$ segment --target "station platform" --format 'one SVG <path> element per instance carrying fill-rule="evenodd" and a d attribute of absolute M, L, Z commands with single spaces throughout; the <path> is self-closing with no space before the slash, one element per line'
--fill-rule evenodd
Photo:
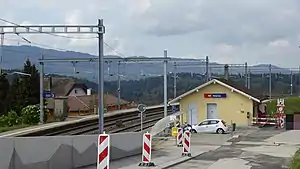
<path fill-rule="evenodd" d="M 228 136 L 214 134 L 210 135 L 204 138 L 203 135 L 197 134 L 192 136 L 191 143 L 191 151 L 192 157 L 182 157 L 182 147 L 177 147 L 175 144 L 175 139 L 171 138 L 165 141 L 162 141 L 158 143 L 154 143 L 154 147 L 152 151 L 152 162 L 157 166 L 153 167 L 148 167 L 150 168 L 161 169 L 170 167 L 178 164 L 183 163 L 195 157 L 207 152 L 216 150 L 224 144 L 229 140 L 231 136 L 227 135 Z M 148 168 L 143 166 L 138 166 L 141 161 L 141 155 L 137 155 L 139 156 L 134 156 L 110 162 L 110 169 L 135 169 Z M 85 167 L 84 169 L 96 169 L 96 166 Z"/>
<path fill-rule="evenodd" d="M 3 137 L 14 137 L 21 134 L 26 134 L 32 132 L 48 129 L 62 126 L 79 122 L 87 121 L 96 119 L 100 116 L 96 115 L 88 115 L 84 116 L 72 116 L 68 117 L 66 121 L 60 122 L 55 122 L 38 125 L 28 127 L 10 131 L 6 132 L 0 133 L 0 138 Z M 104 114 L 104 117 L 107 117 L 116 116 L 120 114 L 124 114 L 137 111 L 137 108 L 132 108 L 130 109 L 118 110 L 114 111 Z M 145 109 L 149 110 L 154 109 L 163 108 L 163 105 L 155 105 L 153 106 L 149 106 Z M 179 105 L 177 104 L 171 104 L 174 105 Z"/>
<path fill-rule="evenodd" d="M 74 123 L 79 122 L 83 120 L 88 120 L 99 117 L 96 115 L 89 115 L 87 116 L 72 116 L 67 118 L 66 121 L 60 122 L 55 122 L 38 125 L 31 126 L 9 131 L 0 133 L 0 138 L 3 137 L 13 137 L 18 135 L 23 134 L 29 133 L 34 131 L 38 131 L 55 127 L 57 127 L 65 125 Z"/>

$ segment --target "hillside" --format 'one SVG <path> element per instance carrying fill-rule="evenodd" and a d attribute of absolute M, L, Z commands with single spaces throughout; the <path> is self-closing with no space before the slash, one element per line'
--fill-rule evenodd
<path fill-rule="evenodd" d="M 23 64 L 28 57 L 33 63 L 38 64 L 38 60 L 42 54 L 47 58 L 86 58 L 95 57 L 89 54 L 71 51 L 59 51 L 50 49 L 46 49 L 33 46 L 28 46 L 25 45 L 21 46 L 3 46 L 3 58 L 2 67 L 6 69 L 17 69 L 23 66 Z M 97 70 L 97 63 L 77 63 L 75 72 L 79 72 L 78 74 L 74 73 L 74 68 L 72 62 L 56 63 L 45 63 L 45 73 L 67 75 L 87 79 L 91 81 L 96 81 L 97 77 L 95 73 Z M 147 63 L 131 63 L 121 64 L 120 69 L 123 79 L 130 80 L 139 79 L 145 77 L 154 76 L 158 76 L 163 74 L 163 64 L 157 63 Z M 187 61 L 179 64 L 182 65 L 177 68 L 177 72 L 188 72 L 204 74 L 205 72 L 205 63 L 201 63 L 194 59 L 178 59 L 179 61 Z M 117 62 L 106 62 L 104 69 L 105 71 L 105 80 L 116 80 Z M 264 73 L 268 72 L 268 65 L 255 65 L 249 67 L 255 74 Z M 223 74 L 223 66 L 217 63 L 211 62 L 210 65 L 210 69 L 211 73 Z M 235 74 L 239 73 L 244 74 L 244 67 L 236 67 L 230 69 L 230 73 Z M 289 70 L 282 68 L 272 66 L 272 68 L 277 68 L 273 72 L 289 73 Z M 168 63 L 168 71 L 172 72 L 174 68 L 173 63 Z M 117 56 L 109 55 L 104 57 L 119 57 Z"/>
<path fill-rule="evenodd" d="M 121 81 L 121 97 L 126 100 L 133 101 L 139 103 L 143 103 L 149 105 L 155 104 L 159 104 L 163 102 L 163 76 L 159 77 L 153 77 L 137 80 L 133 80 Z M 190 73 L 178 73 L 177 90 L 177 96 L 183 93 L 204 83 L 206 79 L 196 74 L 195 73 L 192 77 Z M 290 95 L 290 86 L 289 75 L 279 74 L 272 74 L 272 97 L 284 97 Z M 251 89 L 255 90 L 259 93 L 265 95 L 269 94 L 268 84 L 268 80 L 265 76 L 263 79 L 261 75 L 251 75 Z M 117 96 L 117 81 L 107 81 L 104 88 L 105 92 L 107 92 Z M 168 99 L 173 99 L 173 78 L 168 76 Z M 300 79 L 294 81 L 293 88 L 293 96 L 300 96 Z M 232 75 L 230 78 L 236 82 L 237 84 L 244 85 L 244 79 L 237 75 Z M 89 88 L 97 89 L 97 84 L 93 82 L 81 79 L 80 81 L 85 82 Z"/>

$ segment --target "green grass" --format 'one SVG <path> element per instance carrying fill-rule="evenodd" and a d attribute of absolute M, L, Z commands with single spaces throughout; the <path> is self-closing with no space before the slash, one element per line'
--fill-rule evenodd
<path fill-rule="evenodd" d="M 14 130 L 15 130 L 23 128 L 28 127 L 31 125 L 21 124 L 23 125 L 19 125 L 8 127 L 0 127 L 0 133 L 9 131 Z"/>
<path fill-rule="evenodd" d="M 291 162 L 290 167 L 290 169 L 300 169 L 300 148 L 294 155 Z"/>
<path fill-rule="evenodd" d="M 283 99 L 285 99 L 285 106 L 284 111 L 285 109 L 285 114 L 294 114 L 296 112 L 300 112 L 300 97 L 288 97 Z M 273 100 L 270 102 L 266 103 L 267 105 L 267 111 L 270 115 L 271 112 L 276 112 L 277 106 L 276 108 L 277 103 L 277 100 Z"/>

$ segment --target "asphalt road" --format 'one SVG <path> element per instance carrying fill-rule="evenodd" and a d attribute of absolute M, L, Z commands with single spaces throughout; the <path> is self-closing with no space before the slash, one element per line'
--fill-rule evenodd
<path fill-rule="evenodd" d="M 200 155 L 191 160 L 170 168 L 173 169 L 180 169 L 184 168 L 191 169 L 221 169 L 219 168 L 226 169 L 287 169 L 289 164 L 290 159 L 276 156 L 267 155 L 255 152 L 249 151 L 244 151 L 245 148 L 252 148 L 261 146 L 254 143 L 257 142 L 263 142 L 264 140 L 284 131 L 277 130 L 273 128 L 264 128 L 245 136 L 238 137 L 240 138 L 228 140 L 233 144 L 224 145 L 214 151 L 208 152 Z M 253 142 L 253 146 L 250 144 L 248 145 L 243 145 L 237 144 L 241 141 Z"/>

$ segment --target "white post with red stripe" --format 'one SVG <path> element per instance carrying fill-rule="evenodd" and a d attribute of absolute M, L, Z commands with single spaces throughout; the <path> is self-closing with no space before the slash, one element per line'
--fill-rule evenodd
<path fill-rule="evenodd" d="M 183 135 L 183 129 L 182 128 L 178 128 L 177 133 L 177 145 L 178 147 L 182 147 Z"/>
<path fill-rule="evenodd" d="M 186 131 L 184 132 L 183 143 L 183 149 L 182 156 L 189 156 L 190 158 L 191 154 L 191 133 L 190 131 Z"/>
<path fill-rule="evenodd" d="M 110 136 L 104 132 L 104 133 L 99 135 L 98 140 L 98 148 L 97 165 L 97 169 L 109 169 L 109 163 L 110 149 L 109 151 L 110 145 Z"/>
<path fill-rule="evenodd" d="M 143 136 L 142 157 L 142 162 L 138 165 L 141 166 L 154 166 L 156 165 L 152 162 L 151 161 L 151 150 L 152 136 L 151 134 L 147 132 L 148 133 L 144 133 Z"/>

